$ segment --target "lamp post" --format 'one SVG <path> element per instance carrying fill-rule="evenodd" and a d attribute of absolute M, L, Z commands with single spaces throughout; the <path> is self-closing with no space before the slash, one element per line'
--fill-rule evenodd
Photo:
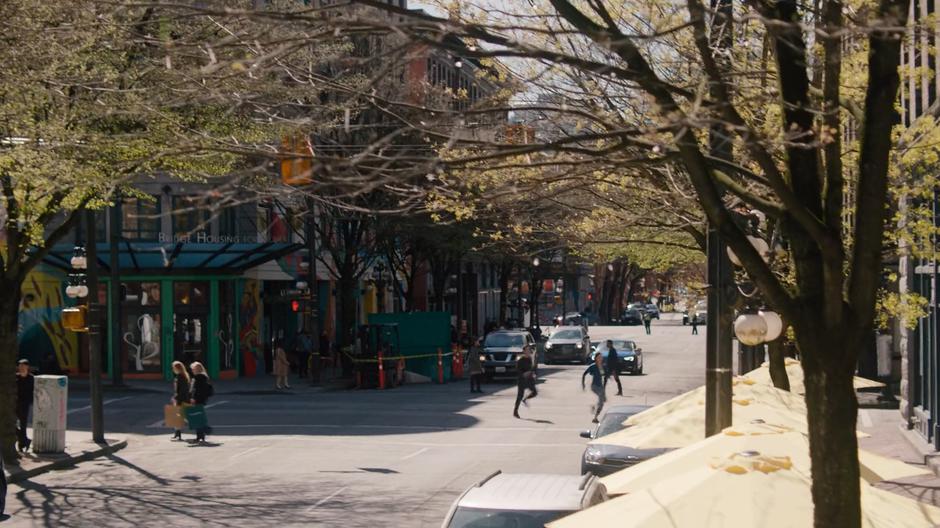
<path fill-rule="evenodd" d="M 101 378 L 101 347 L 97 297 L 98 291 L 95 212 L 91 210 L 85 210 L 83 215 L 86 223 L 86 237 L 87 247 L 77 243 L 70 260 L 71 272 L 65 294 L 72 299 L 84 300 L 85 307 L 63 309 L 63 325 L 72 331 L 88 333 L 84 341 L 89 359 L 89 367 L 92 433 L 93 441 L 100 444 L 105 442 L 103 428 L 103 408 Z"/>

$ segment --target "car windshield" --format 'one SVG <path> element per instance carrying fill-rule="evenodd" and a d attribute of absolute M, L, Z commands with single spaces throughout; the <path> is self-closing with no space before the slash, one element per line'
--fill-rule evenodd
<path fill-rule="evenodd" d="M 613 345 L 616 351 L 634 351 L 636 348 L 636 343 L 632 341 L 622 340 L 613 340 Z"/>
<path fill-rule="evenodd" d="M 485 341 L 485 347 L 520 347 L 524 345 L 524 339 L 522 335 L 518 334 L 493 333 L 488 335 Z"/>
<path fill-rule="evenodd" d="M 625 428 L 624 422 L 631 416 L 629 414 L 613 413 L 608 413 L 603 418 L 596 433 L 596 437 L 599 438 L 619 431 Z"/>
<path fill-rule="evenodd" d="M 577 330 L 561 330 L 552 334 L 552 340 L 561 339 L 581 339 L 581 332 Z"/>
<path fill-rule="evenodd" d="M 456 511 L 447 528 L 543 528 L 545 524 L 558 519 L 574 512 L 568 511 L 510 511 L 459 507 Z"/>

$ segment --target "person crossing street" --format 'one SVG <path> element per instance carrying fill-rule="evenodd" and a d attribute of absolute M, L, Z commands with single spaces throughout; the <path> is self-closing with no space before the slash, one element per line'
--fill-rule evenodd
<path fill-rule="evenodd" d="M 617 395 L 621 396 L 623 395 L 621 382 L 619 378 L 620 368 L 620 359 L 612 340 L 607 340 L 606 343 L 607 350 L 606 363 L 606 367 L 604 377 L 604 385 L 605 389 L 610 378 L 614 379 L 616 383 L 618 392 Z"/>
<path fill-rule="evenodd" d="M 595 353 L 594 358 L 594 362 L 586 369 L 582 375 L 582 390 L 585 389 L 585 377 L 590 374 L 592 377 L 591 389 L 597 397 L 597 402 L 591 408 L 594 415 L 592 422 L 599 423 L 598 418 L 603 408 L 606 398 L 605 390 L 603 380 L 603 366 L 602 368 L 603 358 L 601 353 Z"/>
<path fill-rule="evenodd" d="M 514 408 L 513 417 L 520 418 L 518 411 L 520 403 L 524 404 L 528 407 L 527 400 L 537 397 L 538 393 L 536 388 L 534 366 L 531 354 L 531 347 L 525 346 L 522 353 L 517 361 L 517 395 Z M 524 394 L 527 389 L 529 394 Z"/>

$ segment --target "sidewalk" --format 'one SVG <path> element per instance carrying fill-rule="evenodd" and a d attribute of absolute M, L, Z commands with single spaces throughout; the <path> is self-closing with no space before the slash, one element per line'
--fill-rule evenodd
<path fill-rule="evenodd" d="M 909 433 L 901 428 L 901 417 L 897 409 L 859 409 L 858 428 L 872 436 L 859 439 L 859 446 L 875 453 L 900 460 L 930 470 L 925 464 L 924 453 L 920 452 L 905 435 Z M 940 507 L 940 477 L 932 474 L 877 483 L 876 487 L 897 493 L 903 496 Z"/>
<path fill-rule="evenodd" d="M 116 452 L 127 446 L 127 440 L 119 437 L 106 438 L 106 445 L 100 445 L 93 442 L 90 431 L 66 431 L 66 448 L 64 454 L 38 454 L 30 452 L 23 455 L 19 462 L 19 466 L 5 466 L 8 483 L 16 483 L 50 471 L 63 469 L 71 466 Z"/>

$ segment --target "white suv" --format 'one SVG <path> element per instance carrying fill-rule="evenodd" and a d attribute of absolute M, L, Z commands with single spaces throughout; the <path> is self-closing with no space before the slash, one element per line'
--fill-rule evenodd
<path fill-rule="evenodd" d="M 597 478 L 590 474 L 578 477 L 565 475 L 541 474 L 503 474 L 498 471 L 465 491 L 454 503 L 443 523 L 441 528 L 479 528 L 488 527 L 543 528 L 545 524 L 605 501 L 607 497 Z"/>

